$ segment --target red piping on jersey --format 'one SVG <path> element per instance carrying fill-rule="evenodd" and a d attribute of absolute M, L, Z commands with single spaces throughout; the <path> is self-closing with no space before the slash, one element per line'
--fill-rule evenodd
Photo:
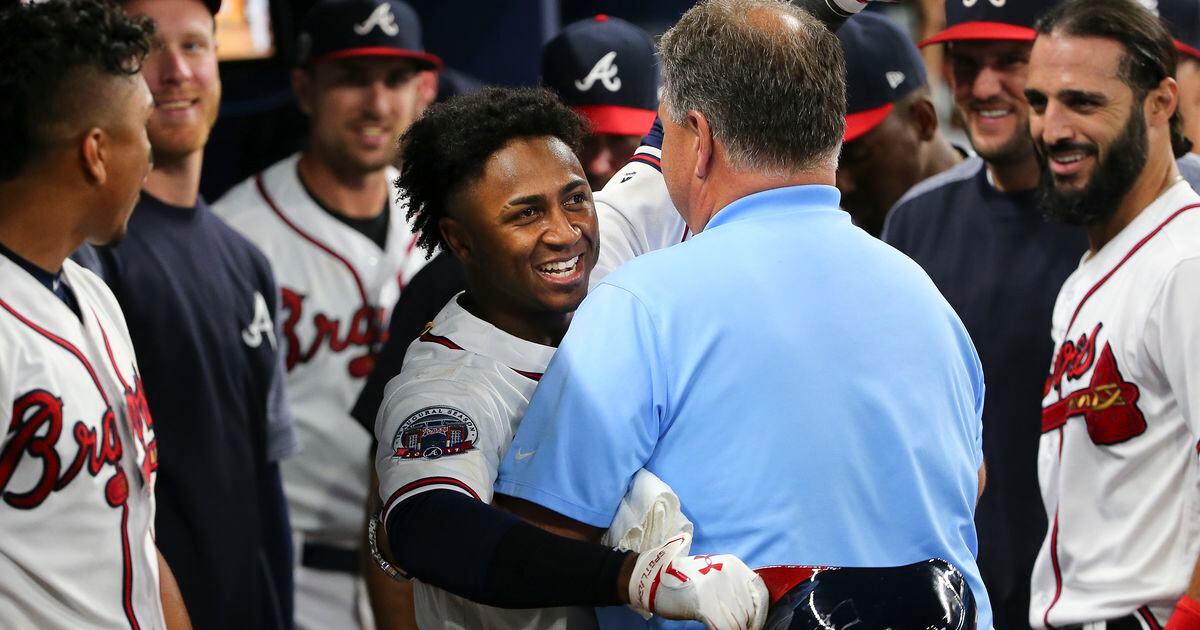
<path fill-rule="evenodd" d="M 126 616 L 132 630 L 140 630 L 133 607 L 132 598 L 132 568 L 131 547 L 128 535 L 128 528 L 129 507 L 125 502 L 122 506 L 121 532 L 122 554 L 124 567 L 123 572 L 122 595 Z"/>
<path fill-rule="evenodd" d="M 356 284 L 364 306 L 370 307 L 370 301 L 364 284 L 355 268 L 348 260 L 331 248 L 303 230 L 285 215 L 266 191 L 261 173 L 255 176 L 255 184 L 260 195 L 272 210 L 280 219 L 286 225 L 304 239 L 334 258 L 347 268 Z"/>
<path fill-rule="evenodd" d="M 1150 630 L 1162 630 L 1162 626 L 1157 621 L 1150 610 L 1148 606 L 1143 606 L 1136 611 L 1143 619 L 1147 624 Z"/>
<path fill-rule="evenodd" d="M 1049 615 L 1052 609 L 1057 603 L 1061 597 L 1063 585 L 1061 575 L 1061 570 L 1057 555 L 1058 513 L 1056 509 L 1052 530 L 1050 549 L 1052 560 L 1052 566 L 1054 573 L 1056 585 L 1055 594 L 1051 602 L 1044 613 L 1043 619 L 1044 623 L 1047 628 L 1054 628 L 1049 621 Z"/>
<path fill-rule="evenodd" d="M 97 377 L 96 373 L 85 356 L 71 343 L 39 326 L 21 315 L 2 299 L 0 299 L 0 305 L 17 319 L 52 342 L 69 352 L 79 361 L 87 371 L 106 406 L 110 406 L 107 396 Z"/>
<path fill-rule="evenodd" d="M 534 372 L 530 372 L 514 369 L 516 368 L 510 368 L 515 372 L 525 377 L 535 381 L 539 382 L 543 375 L 543 374 Z"/>
<path fill-rule="evenodd" d="M 687 239 L 689 232 L 689 228 L 685 225 L 679 242 L 681 243 L 687 240 Z"/>
<path fill-rule="evenodd" d="M 1083 306 L 1087 301 L 1108 279 L 1143 246 L 1178 216 L 1189 210 L 1200 207 L 1200 204 L 1193 204 L 1181 208 L 1168 217 L 1157 227 L 1132 247 L 1130 251 L 1086 293 L 1079 303 L 1068 324 L 1066 330 L 1070 329 Z"/>
<path fill-rule="evenodd" d="M 1084 305 L 1092 295 L 1112 277 L 1126 262 L 1167 225 L 1180 215 L 1189 210 L 1200 207 L 1200 204 L 1191 204 L 1178 209 L 1153 230 L 1134 245 L 1122 259 L 1094 285 L 1084 295 L 1077 306 L 1065 330 L 1069 331 Z M 1043 617 L 1046 627 L 1051 628 L 1048 618 L 1051 610 L 1059 600 L 1063 588 L 1061 572 L 1057 555 L 1058 517 L 1060 511 L 1056 508 L 1050 548 L 1056 584 L 1056 591 L 1055 596 L 1045 612 Z M 1061 462 L 1063 443 L 1065 439 L 1064 426 L 1059 426 L 1060 437 L 1059 452 L 1059 461 Z M 1151 624 L 1151 629 L 1158 629 L 1157 622 Z M 1200 452 L 1200 443 L 1197 448 Z M 1151 622 L 1154 617 L 1150 616 Z"/>
<path fill-rule="evenodd" d="M 453 350 L 465 350 L 463 348 L 451 340 L 445 337 L 433 334 L 428 331 L 419 336 L 419 340 L 423 342 L 437 343 L 438 344 Z"/>
<path fill-rule="evenodd" d="M 435 485 L 448 485 L 464 490 L 471 496 L 477 500 L 481 500 L 477 493 L 465 483 L 452 477 L 440 476 L 423 478 L 406 484 L 394 492 L 389 498 L 385 504 L 382 513 L 386 515 L 391 506 L 404 495 L 412 491 L 422 488 Z"/>
<path fill-rule="evenodd" d="M 649 154 L 639 153 L 633 156 L 630 161 L 633 162 L 639 162 L 650 166 L 661 173 L 661 159 Z"/>
<path fill-rule="evenodd" d="M 132 595 L 132 562 L 128 532 L 128 504 L 122 505 L 121 534 L 123 566 L 122 591 L 123 608 L 132 630 L 140 630 L 133 608 Z M 21 315 L 1 298 L 0 305 L 18 320 L 55 344 L 72 354 L 85 368 L 92 380 L 106 407 L 111 408 L 107 395 L 100 383 L 95 371 L 88 360 L 73 344 L 41 327 Z M 108 342 L 102 326 L 100 327 L 107 348 Z M 116 370 L 118 377 L 124 382 L 119 370 Z M 109 347 L 110 361 L 112 355 Z M 97 316 L 97 325 L 100 325 Z"/>
<path fill-rule="evenodd" d="M 435 335 L 427 331 L 418 338 L 419 341 L 439 344 L 450 349 L 455 350 L 465 351 L 465 349 L 448 338 L 443 336 Z M 542 373 L 524 371 L 509 367 L 510 369 L 520 375 L 535 381 L 539 382 L 543 375 Z"/>
<path fill-rule="evenodd" d="M 122 373 L 118 367 L 114 357 L 108 337 L 93 308 L 92 312 L 102 336 L 110 363 L 120 383 L 125 390 L 131 389 L 123 377 Z"/>

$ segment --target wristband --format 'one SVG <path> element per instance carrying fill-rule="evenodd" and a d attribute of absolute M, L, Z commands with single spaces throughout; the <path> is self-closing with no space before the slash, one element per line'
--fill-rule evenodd
<path fill-rule="evenodd" d="M 1200 630 L 1200 602 L 1192 598 L 1185 594 L 1179 600 L 1176 605 L 1175 609 L 1166 626 L 1165 630 Z"/>

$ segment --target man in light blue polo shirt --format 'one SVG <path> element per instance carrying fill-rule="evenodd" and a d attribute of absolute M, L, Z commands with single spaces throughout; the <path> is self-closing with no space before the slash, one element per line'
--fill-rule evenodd
<path fill-rule="evenodd" d="M 833 185 L 845 114 L 844 66 L 838 40 L 808 15 L 788 4 L 762 0 L 712 0 L 693 7 L 662 39 L 660 49 L 665 84 L 663 170 L 672 199 L 695 236 L 685 243 L 639 257 L 608 276 L 585 300 L 543 377 L 503 464 L 496 488 L 521 515 L 582 533 L 609 526 L 635 472 L 644 467 L 672 487 L 696 529 L 692 553 L 734 552 L 752 567 L 779 564 L 895 566 L 937 556 L 949 560 L 965 574 L 979 605 L 979 628 L 990 628 L 990 606 L 976 566 L 973 514 L 982 476 L 982 373 L 974 348 L 959 319 L 916 263 L 852 225 Z M 626 610 L 603 609 L 604 626 L 623 629 L 644 623 Z"/>

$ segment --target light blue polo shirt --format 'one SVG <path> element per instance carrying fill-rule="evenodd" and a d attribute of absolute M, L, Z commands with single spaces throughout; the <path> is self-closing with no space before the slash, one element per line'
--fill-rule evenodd
<path fill-rule="evenodd" d="M 923 271 L 907 257 L 852 225 L 833 186 L 803 186 L 770 190 L 745 197 L 723 208 L 701 233 L 682 244 L 636 258 L 606 278 L 583 303 L 539 385 L 500 470 L 496 491 L 532 501 L 589 525 L 608 528 L 636 470 L 645 467 L 673 488 L 696 529 L 692 553 L 733 553 L 752 567 L 781 564 L 896 566 L 940 556 L 963 570 L 980 604 L 979 628 L 991 628 L 990 606 L 977 570 L 974 512 L 981 455 L 983 380 L 978 357 L 961 322 Z M 623 607 L 600 610 L 602 625 L 611 629 L 646 625 Z M 654 619 L 651 627 L 673 626 Z"/>

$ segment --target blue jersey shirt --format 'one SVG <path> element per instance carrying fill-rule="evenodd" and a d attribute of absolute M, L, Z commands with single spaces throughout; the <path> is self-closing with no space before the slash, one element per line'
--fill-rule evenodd
<path fill-rule="evenodd" d="M 738 200 L 718 212 L 703 232 L 684 243 L 634 259 L 605 279 L 584 301 L 539 386 L 499 472 L 496 491 L 529 500 L 590 525 L 608 528 L 635 472 L 644 467 L 671 485 L 696 528 L 692 553 L 734 553 L 752 567 L 780 564 L 895 566 L 941 556 L 963 570 L 980 604 L 980 628 L 991 627 L 988 601 L 975 564 L 974 512 L 981 455 L 983 383 L 978 359 L 962 324 L 923 271 L 905 256 L 853 226 L 832 186 L 803 186 L 764 191 Z M 631 610 L 601 609 L 602 625 L 617 628 L 645 625 Z"/>

